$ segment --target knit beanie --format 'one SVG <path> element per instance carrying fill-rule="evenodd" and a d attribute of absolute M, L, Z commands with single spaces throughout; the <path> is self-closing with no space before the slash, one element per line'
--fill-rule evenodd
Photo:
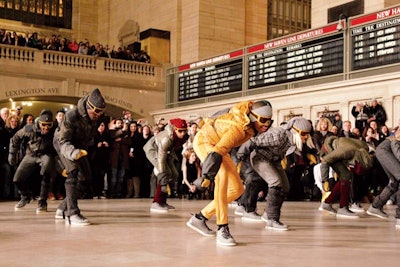
<path fill-rule="evenodd" d="M 90 107 L 94 107 L 100 109 L 104 109 L 105 107 L 105 101 L 98 88 L 95 88 L 89 95 L 88 100 L 87 100 Z"/>
<path fill-rule="evenodd" d="M 251 114 L 252 113 L 253 113 L 259 116 L 270 118 L 272 117 L 272 106 L 269 101 L 264 100 L 260 100 L 262 101 L 256 101 L 251 108 L 250 118 L 251 122 L 255 122 L 257 119 L 256 117 Z"/>
<path fill-rule="evenodd" d="M 294 122 L 293 126 L 297 128 L 297 129 L 301 131 L 310 132 L 312 127 L 310 123 L 307 119 L 301 117 L 297 117 L 295 121 Z"/>
<path fill-rule="evenodd" d="M 39 116 L 39 122 L 53 122 L 53 115 L 51 111 L 47 109 L 43 109 L 45 110 L 42 110 Z"/>
<path fill-rule="evenodd" d="M 180 119 L 181 118 L 170 119 L 170 124 L 174 125 L 178 130 L 187 130 L 187 125 L 186 120 Z"/>
<path fill-rule="evenodd" d="M 301 117 L 294 117 L 288 121 L 286 125 L 283 126 L 284 128 L 290 130 L 288 129 L 294 128 L 299 131 L 310 132 L 312 128 L 312 126 L 310 122 L 306 119 Z"/>

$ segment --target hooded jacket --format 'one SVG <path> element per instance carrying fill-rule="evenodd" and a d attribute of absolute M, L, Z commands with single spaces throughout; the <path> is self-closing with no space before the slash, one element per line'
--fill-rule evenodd
<path fill-rule="evenodd" d="M 213 147 L 209 152 L 215 152 L 223 156 L 228 154 L 231 149 L 239 146 L 254 136 L 255 133 L 253 129 L 250 125 L 250 120 L 248 116 L 253 102 L 249 101 L 244 101 L 233 106 L 228 112 L 221 115 L 216 118 L 204 119 L 204 123 L 198 132 L 204 132 L 205 137 Z"/>
<path fill-rule="evenodd" d="M 358 161 L 362 167 L 366 170 L 371 168 L 373 164 L 373 160 L 369 153 L 369 148 L 366 142 L 356 139 L 343 137 L 331 136 L 324 141 L 323 150 L 325 150 L 326 154 L 323 159 L 326 163 L 330 165 L 338 161 L 342 160 L 346 161 L 350 164 L 355 165 Z"/>

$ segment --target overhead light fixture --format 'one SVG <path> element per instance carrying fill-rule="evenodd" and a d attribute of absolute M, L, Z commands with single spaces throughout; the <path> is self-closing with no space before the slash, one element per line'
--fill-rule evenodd
<path fill-rule="evenodd" d="M 339 21 L 336 28 L 338 31 L 342 31 L 345 25 L 343 25 L 343 22 L 346 23 L 346 19 L 347 19 L 345 15 L 341 13 L 339 16 Z"/>

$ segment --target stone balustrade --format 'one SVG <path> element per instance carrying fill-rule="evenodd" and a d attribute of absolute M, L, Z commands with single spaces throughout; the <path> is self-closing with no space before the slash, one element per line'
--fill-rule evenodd
<path fill-rule="evenodd" d="M 33 65 L 37 69 L 49 71 L 66 71 L 70 73 L 76 72 L 83 75 L 86 71 L 91 75 L 95 74 L 104 75 L 117 75 L 123 78 L 149 81 L 157 82 L 166 80 L 163 66 L 156 65 L 140 62 L 99 57 L 45 50 L 40 50 L 24 47 L 0 45 L 0 65 L 17 66 L 21 64 L 25 68 Z"/>

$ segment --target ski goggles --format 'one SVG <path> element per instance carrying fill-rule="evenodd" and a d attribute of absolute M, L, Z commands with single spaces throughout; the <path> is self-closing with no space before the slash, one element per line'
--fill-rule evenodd
<path fill-rule="evenodd" d="M 53 122 L 43 122 L 39 121 L 39 126 L 42 127 L 47 127 L 52 128 L 53 126 Z"/>
<path fill-rule="evenodd" d="M 95 105 L 88 100 L 87 101 L 87 105 L 93 112 L 97 114 L 101 114 L 103 113 L 105 109 L 103 108 L 96 107 Z"/>
<path fill-rule="evenodd" d="M 255 117 L 256 121 L 257 121 L 261 124 L 266 126 L 270 126 L 271 125 L 273 121 L 272 122 L 271 117 L 265 117 L 258 115 L 251 111 L 249 112 Z"/>
<path fill-rule="evenodd" d="M 309 135 L 311 133 L 308 131 L 303 131 L 294 126 L 292 127 L 299 135 L 304 137 Z"/>

